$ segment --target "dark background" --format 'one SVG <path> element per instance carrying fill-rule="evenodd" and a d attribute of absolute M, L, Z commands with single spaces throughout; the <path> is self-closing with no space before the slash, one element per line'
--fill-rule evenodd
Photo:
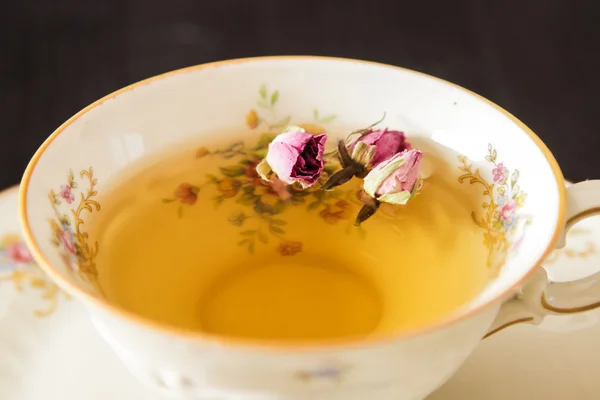
<path fill-rule="evenodd" d="M 408 67 L 452 81 L 481 94 L 510 111 L 532 128 L 556 155 L 566 177 L 573 180 L 600 178 L 599 132 L 600 56 L 600 6 L 593 0 L 488 1 L 484 0 L 343 1 L 227 0 L 212 1 L 152 0 L 0 0 L 0 107 L 1 127 L 0 188 L 18 183 L 28 160 L 45 138 L 66 119 L 91 102 L 123 86 L 165 71 L 216 60 L 259 55 L 296 54 L 330 55 L 366 59 Z"/>

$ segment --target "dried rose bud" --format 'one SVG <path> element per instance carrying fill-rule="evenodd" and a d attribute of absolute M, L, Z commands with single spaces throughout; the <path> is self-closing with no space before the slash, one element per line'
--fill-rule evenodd
<path fill-rule="evenodd" d="M 288 131 L 277 136 L 270 144 L 266 158 L 257 167 L 257 171 L 262 178 L 269 181 L 271 172 L 276 174 L 278 178 L 288 184 L 299 182 L 303 188 L 309 187 L 316 183 L 322 173 L 324 164 L 323 160 L 323 156 L 327 134 L 314 135 L 300 131 Z"/>
<path fill-rule="evenodd" d="M 371 130 L 367 133 L 357 138 L 348 145 L 348 150 L 353 160 L 354 160 L 365 166 L 369 165 L 373 167 L 390 158 L 411 148 L 403 132 L 394 130 L 388 130 L 387 128 L 380 130 Z"/>
<path fill-rule="evenodd" d="M 379 164 L 369 172 L 369 174 L 364 178 L 363 189 L 368 195 L 380 202 L 395 204 L 404 204 L 414 196 L 421 183 L 419 176 L 420 165 L 424 154 L 418 150 L 409 150 L 402 153 L 397 154 L 391 158 Z"/>
<path fill-rule="evenodd" d="M 363 182 L 363 190 L 365 194 L 360 198 L 364 205 L 359 212 L 355 221 L 355 225 L 359 225 L 373 215 L 379 208 L 381 203 L 398 204 L 406 204 L 411 198 L 415 196 L 422 183 L 422 179 L 419 175 L 420 166 L 423 156 L 422 152 L 418 150 L 410 150 L 397 154 L 391 158 L 379 164 L 368 173 Z"/>
<path fill-rule="evenodd" d="M 371 168 L 375 167 L 384 161 L 411 148 L 406 139 L 404 132 L 386 129 L 372 130 L 370 126 L 366 128 L 351 133 L 349 137 L 357 133 L 361 135 L 356 139 L 349 142 L 348 138 L 344 141 L 340 141 L 338 148 L 338 153 L 342 169 L 335 174 L 325 183 L 324 188 L 327 190 L 340 185 L 348 181 L 355 176 L 362 178 L 366 176 Z"/>

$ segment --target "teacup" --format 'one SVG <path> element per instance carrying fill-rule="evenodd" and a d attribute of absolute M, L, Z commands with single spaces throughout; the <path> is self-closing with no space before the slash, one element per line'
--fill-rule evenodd
<path fill-rule="evenodd" d="M 208 399 L 422 399 L 444 383 L 457 369 L 482 338 L 516 323 L 539 323 L 546 314 L 570 314 L 599 306 L 600 288 L 595 277 L 568 283 L 549 283 L 542 262 L 555 248 L 563 245 L 565 231 L 579 219 L 600 210 L 600 183 L 593 180 L 566 187 L 560 169 L 550 151 L 531 130 L 502 108 L 465 89 L 433 77 L 404 69 L 363 61 L 318 57 L 267 57 L 218 62 L 179 70 L 142 81 L 109 95 L 82 110 L 56 130 L 39 149 L 28 166 L 21 185 L 20 211 L 26 239 L 38 263 L 62 288 L 85 304 L 97 329 L 136 377 L 166 394 L 181 398 Z M 88 260 L 96 250 L 88 243 L 83 224 L 97 213 L 92 194 L 142 155 L 160 152 L 166 145 L 211 131 L 228 129 L 244 123 L 244 117 L 255 104 L 258 88 L 265 83 L 286 95 L 278 105 L 282 115 L 294 115 L 296 121 L 311 121 L 315 107 L 333 109 L 344 126 L 365 126 L 387 112 L 386 123 L 442 144 L 462 155 L 447 159 L 456 166 L 457 183 L 486 197 L 484 204 L 473 212 L 498 274 L 482 293 L 461 309 L 432 324 L 394 336 L 373 339 L 317 342 L 311 344 L 267 343 L 229 339 L 167 327 L 108 303 L 90 278 Z M 73 170 L 84 182 L 72 190 L 79 206 L 65 211 L 73 230 L 66 231 L 49 223 L 58 211 L 53 200 Z M 518 178 L 519 196 L 512 196 L 503 185 Z"/>

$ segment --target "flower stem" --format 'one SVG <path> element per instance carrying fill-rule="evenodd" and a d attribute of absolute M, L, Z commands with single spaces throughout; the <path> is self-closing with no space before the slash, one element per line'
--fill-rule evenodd
<path fill-rule="evenodd" d="M 369 133 L 370 129 L 372 128 L 383 121 L 386 117 L 386 112 L 384 112 L 383 117 L 382 115 L 381 119 L 365 128 L 360 129 L 356 131 L 351 132 L 348 136 L 349 137 L 356 134 L 360 134 L 362 136 L 368 133 Z"/>
<path fill-rule="evenodd" d="M 365 170 L 362 165 L 352 159 L 348 151 L 344 140 L 339 140 L 338 145 L 339 157 L 341 165 L 343 169 L 333 174 L 323 186 L 323 190 L 328 190 L 347 182 L 355 176 L 364 174 Z"/>
<path fill-rule="evenodd" d="M 353 162 L 353 161 L 346 147 L 345 141 L 341 139 L 338 143 L 339 158 L 341 164 L 343 168 L 350 166 Z"/>
<path fill-rule="evenodd" d="M 372 199 L 369 203 L 365 204 L 361 209 L 358 214 L 355 221 L 355 226 L 360 226 L 362 222 L 366 221 L 369 218 L 374 215 L 380 206 L 380 202 L 376 199 Z"/>
<path fill-rule="evenodd" d="M 359 172 L 353 164 L 352 164 L 333 174 L 323 186 L 323 190 L 329 190 L 337 186 L 339 186 L 349 181 Z"/>

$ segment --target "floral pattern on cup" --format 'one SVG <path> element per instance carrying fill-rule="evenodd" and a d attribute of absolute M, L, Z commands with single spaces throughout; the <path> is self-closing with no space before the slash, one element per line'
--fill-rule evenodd
<path fill-rule="evenodd" d="M 44 273 L 34 261 L 32 256 L 27 247 L 19 235 L 13 234 L 8 234 L 0 238 L 0 282 L 7 281 L 12 281 L 15 289 L 20 292 L 25 291 L 25 285 L 29 284 L 30 289 L 38 290 L 41 294 L 41 298 L 47 305 L 43 308 L 34 310 L 34 315 L 41 317 L 48 316 L 54 312 L 58 304 L 58 298 L 61 291 Z"/>
<path fill-rule="evenodd" d="M 67 183 L 60 186 L 58 192 L 50 190 L 48 197 L 54 211 L 55 217 L 49 221 L 52 234 L 51 242 L 58 249 L 60 256 L 67 267 L 81 278 L 91 283 L 96 283 L 97 272 L 94 260 L 98 250 L 98 242 L 90 243 L 88 235 L 83 229 L 85 214 L 101 210 L 101 205 L 93 199 L 98 194 L 95 188 L 98 180 L 93 176 L 94 172 L 92 166 L 88 169 L 80 171 L 78 183 L 72 170 L 67 174 Z"/>
<path fill-rule="evenodd" d="M 302 370 L 295 373 L 295 377 L 306 384 L 310 384 L 311 382 L 324 381 L 339 383 L 341 383 L 352 368 L 352 366 L 347 364 L 342 365 L 336 362 L 324 364 L 316 368 L 307 370 Z"/>
<path fill-rule="evenodd" d="M 474 169 L 465 156 L 457 156 L 460 163 L 459 170 L 464 173 L 458 177 L 459 184 L 468 180 L 470 184 L 477 184 L 483 187 L 483 194 L 487 199 L 482 205 L 483 212 L 480 216 L 474 210 L 471 215 L 474 222 L 484 230 L 483 241 L 488 250 L 487 266 L 497 273 L 503 264 L 509 251 L 517 248 L 521 242 L 523 234 L 523 227 L 529 222 L 529 217 L 521 212 L 526 199 L 526 193 L 518 186 L 519 172 L 516 168 L 511 172 L 503 163 L 497 161 L 497 152 L 490 143 L 485 159 L 494 166 L 491 170 L 492 180 L 491 184 L 481 176 L 479 168 Z"/>
<path fill-rule="evenodd" d="M 179 217 L 184 217 L 186 207 L 194 206 L 200 196 L 207 191 L 214 193 L 212 199 L 216 207 L 226 201 L 234 201 L 240 205 L 240 210 L 227 219 L 234 226 L 240 228 L 238 245 L 246 247 L 250 253 L 254 253 L 257 245 L 275 242 L 274 250 L 283 256 L 292 256 L 304 250 L 302 242 L 287 236 L 286 227 L 287 223 L 283 217 L 284 211 L 293 206 L 304 206 L 310 211 L 315 211 L 327 224 L 336 224 L 344 220 L 348 225 L 347 231 L 354 229 L 364 236 L 363 228 L 353 226 L 353 219 L 356 209 L 362 205 L 355 192 L 339 189 L 327 191 L 322 190 L 321 186 L 338 167 L 339 163 L 334 154 L 324 156 L 327 162 L 321 176 L 316 184 L 308 188 L 303 188 L 299 185 L 288 185 L 275 177 L 266 183 L 257 172 L 256 167 L 266 155 L 270 142 L 293 121 L 290 115 L 279 116 L 275 110 L 280 97 L 279 91 L 269 91 L 266 85 L 259 87 L 259 98 L 257 102 L 257 109 L 251 109 L 245 116 L 245 124 L 250 130 L 264 129 L 252 145 L 248 145 L 243 141 L 237 141 L 224 148 L 212 150 L 205 147 L 196 148 L 193 156 L 200 160 L 206 157 L 215 157 L 233 161 L 220 167 L 217 175 L 208 175 L 201 182 L 180 182 L 170 195 L 162 199 L 163 203 L 176 205 Z M 314 121 L 296 124 L 307 133 L 315 135 L 323 134 L 326 130 L 321 126 L 336 119 L 336 114 L 323 115 L 316 109 L 312 112 Z"/>

